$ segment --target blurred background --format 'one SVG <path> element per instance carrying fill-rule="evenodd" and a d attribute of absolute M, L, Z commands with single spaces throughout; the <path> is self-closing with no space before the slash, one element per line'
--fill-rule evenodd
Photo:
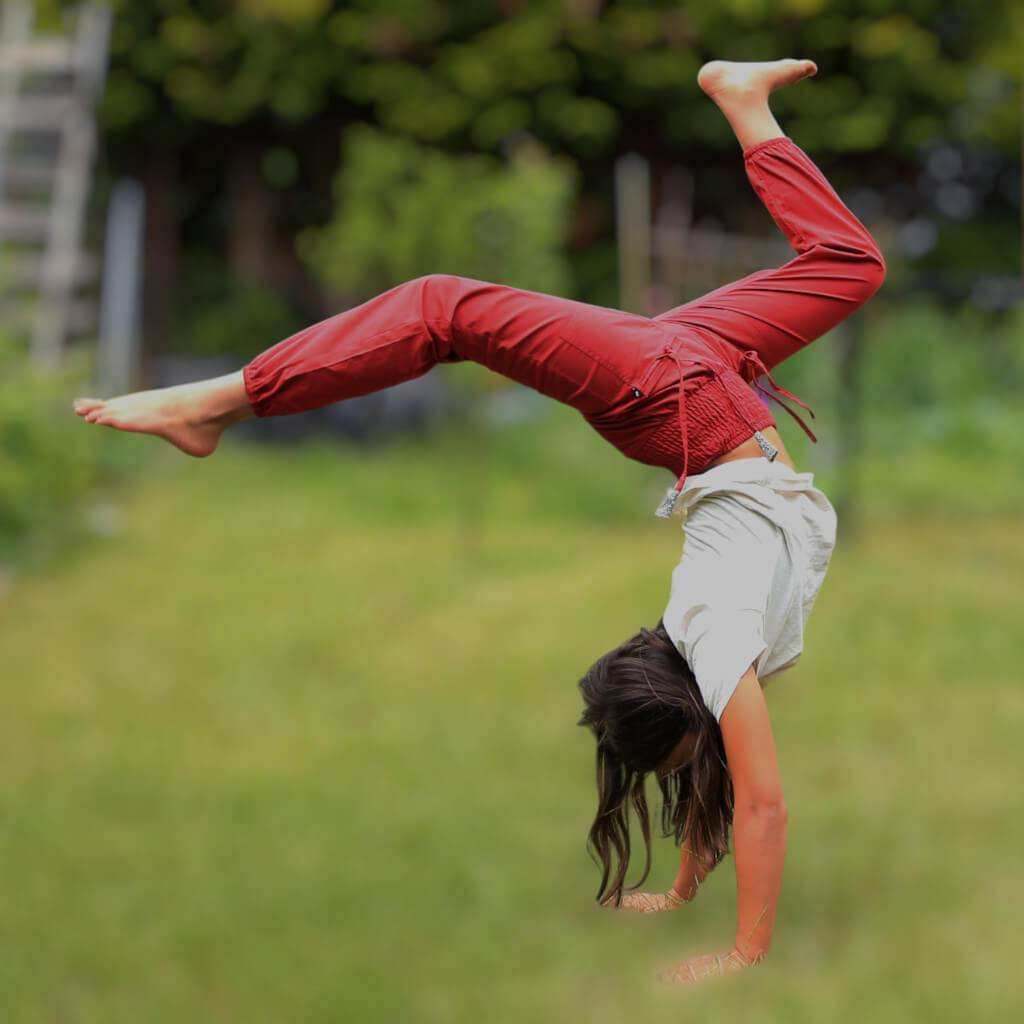
<path fill-rule="evenodd" d="M 1014 1 L 500 0 L 257 0 L 80 4 L 5 1 L 0 4 L 0 871 L 0 1019 L 7 1021 L 468 1021 L 676 1019 L 685 1007 L 760 1021 L 1007 1021 L 1024 1010 L 1016 951 L 1020 927 L 1024 689 L 1016 640 L 1024 610 L 1024 140 L 1024 7 Z M 841 536 L 797 666 L 767 690 L 790 811 L 789 849 L 772 955 L 758 968 L 705 991 L 659 991 L 654 969 L 731 944 L 736 896 L 730 857 L 680 913 L 625 919 L 594 904 L 599 875 L 583 847 L 595 806 L 592 739 L 579 728 L 577 680 L 600 654 L 660 617 L 684 535 L 651 515 L 671 475 L 627 461 L 568 409 L 471 364 L 441 367 L 415 382 L 311 413 L 239 423 L 211 459 L 193 460 L 159 439 L 87 427 L 70 402 L 231 373 L 291 332 L 423 273 L 460 274 L 652 315 L 794 254 L 749 186 L 731 128 L 695 83 L 704 61 L 811 57 L 818 76 L 773 96 L 772 110 L 880 242 L 890 273 L 872 302 L 772 374 L 816 410 L 814 446 L 787 415 L 775 416 L 789 450 L 837 505 Z M 651 886 L 670 886 L 678 853 L 657 839 Z"/>

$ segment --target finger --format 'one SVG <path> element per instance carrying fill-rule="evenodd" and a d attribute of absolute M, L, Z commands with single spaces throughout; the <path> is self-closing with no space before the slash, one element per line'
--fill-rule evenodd
<path fill-rule="evenodd" d="M 674 968 L 660 972 L 658 978 L 661 983 L 678 986 L 685 986 L 695 984 L 698 979 L 690 963 L 687 962 Z"/>
<path fill-rule="evenodd" d="M 691 958 L 682 964 L 659 975 L 659 979 L 668 984 L 681 985 L 693 985 L 721 975 L 728 969 L 725 965 L 725 958 L 716 954 L 711 954 Z"/>
<path fill-rule="evenodd" d="M 653 902 L 652 897 L 646 893 L 634 893 L 624 897 L 623 906 L 629 910 L 641 913 L 649 913 L 657 909 Z"/>

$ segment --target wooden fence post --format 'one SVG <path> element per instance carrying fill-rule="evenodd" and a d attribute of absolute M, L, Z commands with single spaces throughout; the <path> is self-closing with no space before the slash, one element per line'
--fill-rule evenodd
<path fill-rule="evenodd" d="M 621 310 L 647 315 L 648 295 L 651 278 L 651 239 L 650 172 L 647 160 L 640 155 L 631 153 L 620 157 L 615 163 L 616 225 L 619 271 L 619 303 Z"/>

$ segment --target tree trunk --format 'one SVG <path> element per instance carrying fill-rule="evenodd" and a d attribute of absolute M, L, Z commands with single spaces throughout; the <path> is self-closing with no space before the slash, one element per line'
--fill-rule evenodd
<path fill-rule="evenodd" d="M 231 150 L 228 157 L 227 176 L 227 255 L 229 268 L 235 281 L 271 287 L 275 285 L 275 196 L 265 181 L 260 167 L 258 150 L 250 145 Z"/>
<path fill-rule="evenodd" d="M 142 323 L 143 341 L 139 369 L 142 387 L 146 387 L 153 378 L 156 360 L 166 349 L 169 333 L 180 259 L 181 237 L 178 210 L 178 189 L 179 169 L 176 155 L 171 152 L 152 150 L 143 159 L 139 176 L 145 191 L 144 270 Z"/>

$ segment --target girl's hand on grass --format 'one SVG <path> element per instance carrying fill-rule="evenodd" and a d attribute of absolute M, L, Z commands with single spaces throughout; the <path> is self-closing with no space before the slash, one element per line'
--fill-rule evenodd
<path fill-rule="evenodd" d="M 648 914 L 666 911 L 675 910 L 685 905 L 688 901 L 679 896 L 673 889 L 665 893 L 657 893 L 635 892 L 624 894 L 619 909 Z M 614 903 L 606 902 L 603 906 L 614 907 Z"/>
<path fill-rule="evenodd" d="M 679 966 L 659 973 L 658 978 L 662 983 L 680 985 L 692 985 L 733 972 L 743 970 L 759 962 L 763 957 L 749 959 L 735 947 L 727 953 L 711 954 L 690 958 Z"/>

